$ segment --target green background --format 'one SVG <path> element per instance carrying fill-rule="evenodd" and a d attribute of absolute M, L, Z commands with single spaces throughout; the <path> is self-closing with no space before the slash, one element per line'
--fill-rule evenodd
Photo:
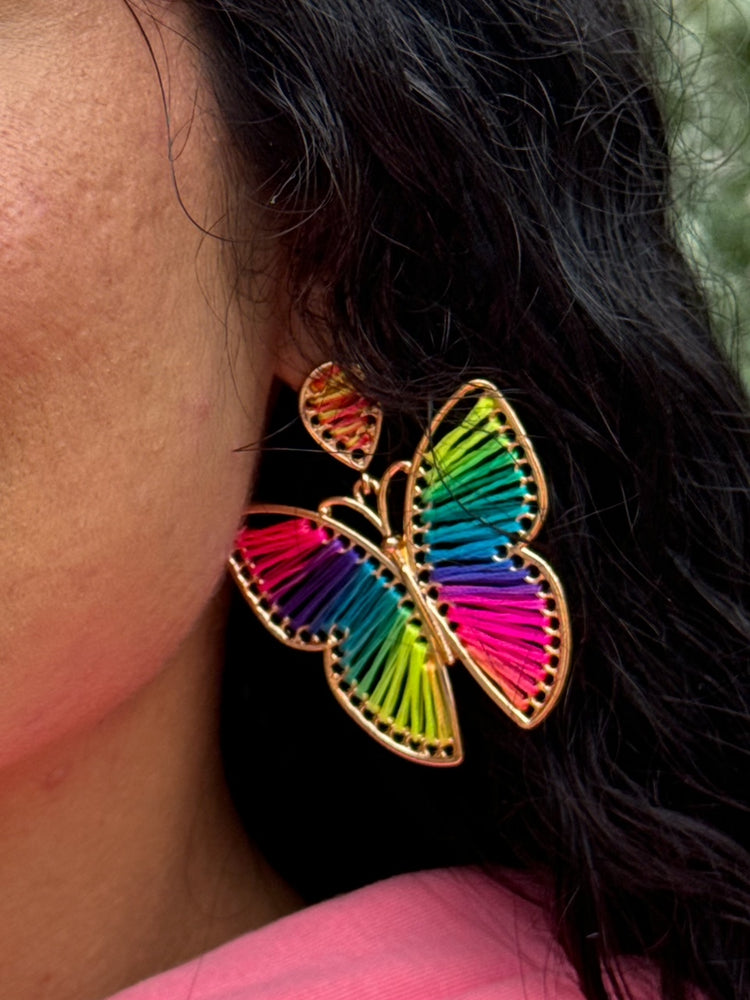
<path fill-rule="evenodd" d="M 668 49 L 677 59 L 665 58 L 668 110 L 673 132 L 673 150 L 676 164 L 675 187 L 682 237 L 688 253 L 695 259 L 706 279 L 721 329 L 729 336 L 739 331 L 739 351 L 746 376 L 750 374 L 750 0 L 674 0 L 674 15 L 680 26 L 665 25 L 664 36 Z"/>

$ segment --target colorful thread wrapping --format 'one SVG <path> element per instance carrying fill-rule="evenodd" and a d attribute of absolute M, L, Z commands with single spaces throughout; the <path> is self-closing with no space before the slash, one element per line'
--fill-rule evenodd
<path fill-rule="evenodd" d="M 379 410 L 351 385 L 339 367 L 328 362 L 314 371 L 305 382 L 300 395 L 300 412 L 308 430 L 318 443 L 328 452 L 351 467 L 359 469 L 365 468 L 375 450 L 380 431 L 381 416 Z"/>
<path fill-rule="evenodd" d="M 560 695 L 570 659 L 569 624 L 562 587 L 548 564 L 528 547 L 546 515 L 546 490 L 539 463 L 519 421 L 500 393 L 490 383 L 476 382 L 465 385 L 441 410 L 410 463 L 395 463 L 380 482 L 364 475 L 351 497 L 327 501 L 315 512 L 271 505 L 251 507 L 230 563 L 237 580 L 260 618 L 279 639 L 297 648 L 323 650 L 329 684 L 342 705 L 367 730 L 397 753 L 430 763 L 457 763 L 463 753 L 446 666 L 460 660 L 492 699 L 521 726 L 529 729 L 544 718 Z M 372 404 L 340 385 L 338 371 L 332 388 L 309 378 L 305 398 L 316 426 L 338 426 L 347 448 L 362 440 L 363 412 L 372 413 Z M 394 534 L 388 523 L 387 492 L 394 474 L 408 474 L 402 535 Z M 383 533 L 380 548 L 333 516 L 336 506 L 360 512 Z"/>
<path fill-rule="evenodd" d="M 463 647 L 473 659 L 498 680 L 515 706 L 524 713 L 557 666 L 557 655 L 549 645 L 554 629 L 550 628 L 549 595 L 541 579 L 528 579 L 529 567 L 521 557 L 506 554 L 522 532 L 524 521 L 531 523 L 537 507 L 523 468 L 525 459 L 507 435 L 491 398 L 483 396 L 464 420 L 425 454 L 419 471 L 424 482 L 416 502 L 415 524 L 429 561 L 429 581 L 437 586 L 440 602 L 447 607 L 446 617 Z"/>
<path fill-rule="evenodd" d="M 418 733 L 423 742 L 451 741 L 451 724 L 442 705 L 442 695 L 433 671 L 424 669 L 430 651 L 418 620 L 404 601 L 402 592 L 363 551 L 328 529 L 303 518 L 286 520 L 265 528 L 242 530 L 237 539 L 237 547 L 257 580 L 264 599 L 274 608 L 281 608 L 290 633 L 306 633 L 308 643 L 325 642 L 329 634 L 337 633 L 340 673 L 362 710 L 393 721 L 388 725 L 405 736 Z"/>

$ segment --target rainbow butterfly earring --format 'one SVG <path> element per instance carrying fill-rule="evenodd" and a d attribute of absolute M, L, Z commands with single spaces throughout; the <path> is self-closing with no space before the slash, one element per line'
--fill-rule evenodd
<path fill-rule="evenodd" d="M 466 383 L 443 405 L 410 461 L 395 462 L 378 481 L 365 471 L 376 449 L 382 421 L 380 408 L 354 388 L 338 365 L 326 362 L 308 377 L 300 393 L 300 415 L 309 432 L 325 450 L 361 474 L 350 496 L 327 498 L 316 511 L 258 503 L 247 510 L 229 566 L 247 601 L 267 628 L 287 646 L 324 653 L 325 676 L 337 701 L 368 733 L 399 755 L 430 765 L 455 765 L 464 754 L 447 667 L 459 660 L 496 704 L 524 730 L 540 724 L 561 695 L 570 659 L 570 625 L 561 583 L 546 562 L 527 547 L 541 527 L 547 508 L 547 493 L 539 462 L 518 418 L 495 386 L 483 379 Z M 405 498 L 400 533 L 392 528 L 389 515 L 391 482 L 396 476 L 405 476 Z M 364 519 L 361 531 L 347 525 L 353 514 Z"/>

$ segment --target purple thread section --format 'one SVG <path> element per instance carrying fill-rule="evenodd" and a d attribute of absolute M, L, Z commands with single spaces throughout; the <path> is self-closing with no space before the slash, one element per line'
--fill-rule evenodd
<path fill-rule="evenodd" d="M 344 550 L 343 545 L 336 539 L 326 545 L 324 550 L 318 553 L 310 560 L 304 573 L 295 577 L 294 583 L 287 587 L 283 595 L 276 596 L 275 600 L 285 616 L 290 618 L 294 627 L 299 629 L 310 626 L 321 611 L 329 602 L 340 594 L 348 576 L 357 563 L 357 557 L 353 552 Z"/>
<path fill-rule="evenodd" d="M 356 555 L 345 548 L 344 543 L 327 529 L 307 519 L 293 518 L 262 528 L 244 528 L 237 538 L 237 547 L 252 571 L 261 594 L 287 618 L 296 630 L 308 627 L 320 610 L 339 589 L 357 561 Z"/>
<path fill-rule="evenodd" d="M 497 587 L 523 583 L 523 578 L 510 560 L 494 561 L 478 562 L 473 560 L 466 562 L 456 562 L 436 566 L 432 572 L 432 578 L 438 583 L 459 583 L 469 586 L 473 585 Z"/>

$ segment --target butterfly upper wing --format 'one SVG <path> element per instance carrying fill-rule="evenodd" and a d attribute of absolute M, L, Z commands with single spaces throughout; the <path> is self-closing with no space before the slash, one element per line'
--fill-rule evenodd
<path fill-rule="evenodd" d="M 549 711 L 562 690 L 570 656 L 568 615 L 562 588 L 553 570 L 526 545 L 540 529 L 547 505 L 546 487 L 538 460 L 515 413 L 492 383 L 477 381 L 465 385 L 440 412 L 416 452 L 407 488 L 405 534 L 412 570 L 425 597 L 443 621 L 447 638 L 455 653 L 496 703 L 522 727 L 536 726 Z"/>
<path fill-rule="evenodd" d="M 326 514 L 288 507 L 260 505 L 248 512 L 245 525 L 238 535 L 230 567 L 247 600 L 274 635 L 292 647 L 324 652 L 326 678 L 337 700 L 361 726 L 400 755 L 431 764 L 456 764 L 463 758 L 451 689 L 445 668 L 425 627 L 398 582 L 396 567 L 380 551 Z"/>

